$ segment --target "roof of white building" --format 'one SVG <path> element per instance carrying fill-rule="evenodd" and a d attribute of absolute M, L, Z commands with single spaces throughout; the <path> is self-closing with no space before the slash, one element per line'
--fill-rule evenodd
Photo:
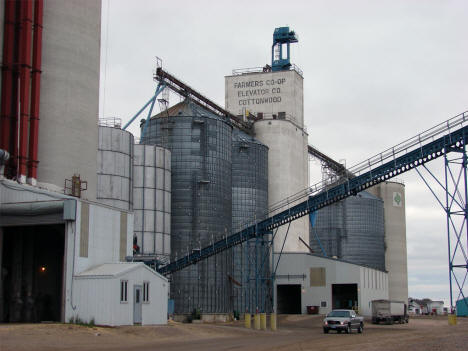
<path fill-rule="evenodd" d="M 158 273 L 143 263 L 141 262 L 119 262 L 117 263 L 105 263 L 91 268 L 76 275 L 75 274 L 75 278 L 114 278 L 122 275 L 137 269 L 146 269 L 157 275 L 167 281 L 167 278 Z"/>

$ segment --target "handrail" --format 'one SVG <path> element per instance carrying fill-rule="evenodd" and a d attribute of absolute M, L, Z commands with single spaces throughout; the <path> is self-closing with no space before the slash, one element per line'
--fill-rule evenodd
<path fill-rule="evenodd" d="M 251 239 L 268 234 L 274 229 L 317 210 L 344 199 L 377 184 L 401 174 L 463 146 L 468 143 L 468 128 L 465 124 L 468 116 L 468 111 L 455 117 L 397 145 L 358 164 L 358 166 L 350 169 L 357 177 L 349 178 L 342 178 L 336 183 L 332 185 L 321 182 L 298 193 L 289 197 L 270 209 L 265 218 L 256 218 L 256 223 L 236 233 L 210 244 L 162 267 L 158 271 L 163 274 L 169 274 Z M 289 207 L 279 212 L 285 206 Z M 305 201 L 299 201 L 305 197 Z"/>

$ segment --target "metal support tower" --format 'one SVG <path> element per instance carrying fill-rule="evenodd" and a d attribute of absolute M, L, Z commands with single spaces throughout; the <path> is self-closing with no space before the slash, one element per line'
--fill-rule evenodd
<path fill-rule="evenodd" d="M 449 288 L 451 312 L 454 313 L 456 301 L 467 296 L 464 291 L 467 284 L 468 268 L 468 194 L 467 172 L 468 158 L 465 141 L 457 145 L 450 146 L 444 156 L 444 170 L 443 174 L 436 174 L 423 164 L 423 169 L 427 172 L 428 176 L 424 176 L 421 170 L 416 168 L 417 173 L 429 189 L 446 214 L 447 239 L 448 247 L 448 260 Z M 458 295 L 454 300 L 454 294 Z"/>

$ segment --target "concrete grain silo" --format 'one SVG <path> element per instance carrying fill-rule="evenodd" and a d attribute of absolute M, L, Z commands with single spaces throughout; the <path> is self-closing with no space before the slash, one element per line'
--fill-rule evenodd
<path fill-rule="evenodd" d="M 235 115 L 248 119 L 253 114 L 253 125 L 254 137 L 269 148 L 268 157 L 268 198 L 269 208 L 281 202 L 285 205 L 280 209 L 284 210 L 296 202 L 282 202 L 287 198 L 300 192 L 307 188 L 309 184 L 308 173 L 308 134 L 304 125 L 304 114 L 303 75 L 301 70 L 290 62 L 290 52 L 289 45 L 298 41 L 295 32 L 286 27 L 275 28 L 273 35 L 272 58 L 271 64 L 261 68 L 253 68 L 234 70 L 232 75 L 225 77 L 225 108 Z M 291 222 L 288 233 L 288 224 L 280 227 L 275 237 L 274 248 L 278 253 L 281 249 L 287 232 L 287 238 L 284 247 L 284 251 L 289 252 L 307 251 L 306 247 L 300 242 L 299 237 L 306 241 L 309 234 L 309 223 L 304 217 Z"/>
<path fill-rule="evenodd" d="M 2 13 L 5 29 L 2 34 L 3 39 L 2 62 L 3 66 L 2 81 L 1 139 L 0 148 L 8 151 L 12 156 L 6 168 L 6 177 L 16 179 L 21 183 L 40 184 L 63 193 L 66 181 L 77 175 L 87 183 L 87 189 L 81 193 L 82 197 L 92 200 L 96 200 L 98 127 L 101 15 L 101 1 L 59 0 L 42 1 L 7 1 L 2 3 Z"/>
<path fill-rule="evenodd" d="M 406 229 L 405 204 L 405 185 L 397 181 L 386 181 L 373 187 L 368 190 L 384 201 L 385 235 L 385 247 L 386 245 L 385 257 L 386 269 L 388 273 L 389 298 L 393 300 L 403 301 L 407 301 L 408 297 L 408 281 L 407 258 Z"/>

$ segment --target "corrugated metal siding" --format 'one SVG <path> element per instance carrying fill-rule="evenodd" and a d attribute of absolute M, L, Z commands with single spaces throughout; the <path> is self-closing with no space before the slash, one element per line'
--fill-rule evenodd
<path fill-rule="evenodd" d="M 169 284 L 166 279 L 152 272 L 146 267 L 139 267 L 139 268 L 113 278 L 97 278 L 95 277 L 74 279 L 74 303 L 76 308 L 74 311 L 70 309 L 67 315 L 69 319 L 73 314 L 88 322 L 94 317 L 96 324 L 115 326 L 120 325 L 133 325 L 133 285 L 143 285 L 143 281 L 150 281 L 150 299 L 149 303 L 144 303 L 142 307 L 143 318 L 142 324 L 167 324 L 167 297 Z M 127 280 L 128 284 L 127 299 L 127 303 L 120 303 L 120 280 Z"/>
<path fill-rule="evenodd" d="M 120 242 L 119 240 L 120 248 L 120 260 L 123 261 L 125 260 L 127 249 L 127 213 L 125 212 L 121 212 L 120 215 Z"/>
<path fill-rule="evenodd" d="M 238 130 L 234 130 L 232 137 L 232 222 L 233 232 L 237 232 L 249 225 L 264 217 L 268 210 L 268 149 L 265 145 L 248 135 Z M 262 311 L 271 311 L 271 286 L 266 279 L 270 278 L 269 258 L 265 257 L 269 252 L 264 238 L 243 243 L 233 248 L 233 279 L 243 285 L 232 284 L 234 304 L 234 310 L 242 312 L 247 311 L 254 312 L 257 307 Z M 261 277 L 259 287 L 255 286 L 256 279 L 255 263 L 256 259 L 258 268 L 265 259 L 265 263 L 260 273 Z M 256 293 L 258 288 L 258 296 Z"/>
<path fill-rule="evenodd" d="M 146 254 L 154 254 L 168 259 L 171 252 L 170 222 L 171 216 L 171 152 L 167 149 L 161 147 L 150 145 L 135 145 L 134 152 L 134 202 L 135 224 L 134 230 L 141 253 Z"/>
<path fill-rule="evenodd" d="M 159 117 L 154 117 L 150 120 L 145 137 L 141 139 L 143 144 L 164 146 L 171 150 L 172 188 L 171 227 L 171 259 L 181 257 L 191 251 L 208 245 L 213 241 L 231 233 L 232 220 L 231 139 L 232 128 L 227 121 L 192 103 L 184 100 L 177 109 L 177 114 L 173 116 L 164 113 Z M 189 313 L 196 307 L 206 312 L 232 312 L 231 289 L 227 274 L 232 274 L 232 260 L 228 252 L 224 252 L 174 274 L 172 282 L 171 296 L 175 301 L 175 313 Z"/>
<path fill-rule="evenodd" d="M 134 138 L 132 134 L 119 128 L 99 126 L 99 142 L 97 158 L 97 163 L 98 167 L 97 174 L 97 198 L 99 202 L 125 210 L 132 210 L 133 202 L 133 170 L 133 152 Z"/>
<path fill-rule="evenodd" d="M 80 257 L 88 257 L 89 235 L 89 204 L 84 202 L 81 202 L 81 207 L 80 234 Z"/>
<path fill-rule="evenodd" d="M 329 206 L 318 211 L 315 226 L 310 229 L 310 245 L 315 253 L 322 254 L 320 246 L 316 238 L 318 237 L 328 257 L 336 257 L 353 263 L 368 266 L 385 271 L 384 215 L 383 202 L 374 196 L 364 192 L 359 194 L 355 197 L 351 197 Z"/>

